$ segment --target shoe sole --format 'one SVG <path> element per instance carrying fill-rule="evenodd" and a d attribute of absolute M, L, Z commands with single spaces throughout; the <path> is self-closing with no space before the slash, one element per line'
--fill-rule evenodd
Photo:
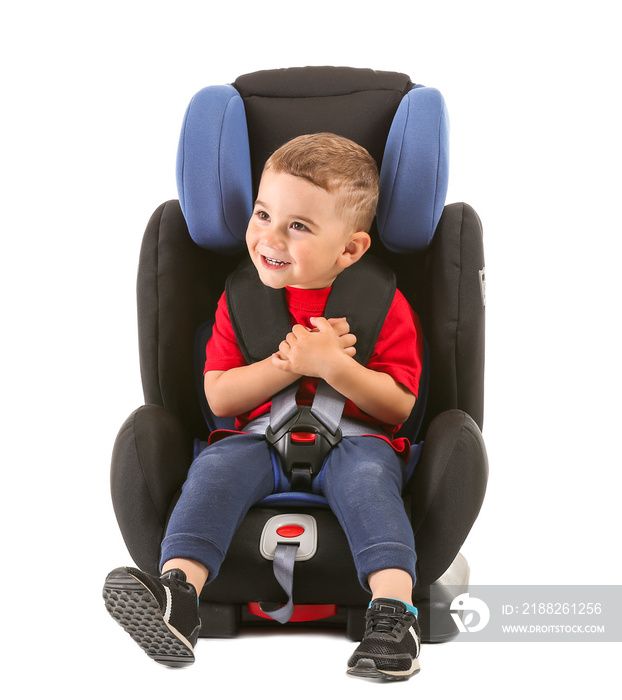
<path fill-rule="evenodd" d="M 107 610 L 113 618 L 151 658 L 160 664 L 177 667 L 191 665 L 194 661 L 194 654 L 189 643 L 179 637 L 177 631 L 168 625 L 154 596 L 144 584 L 123 569 L 118 569 L 110 573 L 103 587 L 103 596 Z"/>
<path fill-rule="evenodd" d="M 387 671 L 377 668 L 373 659 L 367 658 L 361 658 L 354 667 L 348 668 L 347 674 L 356 677 L 367 679 L 390 681 L 395 681 L 406 680 L 420 671 L 420 667 L 418 659 L 413 659 L 410 669 L 403 671 Z"/>

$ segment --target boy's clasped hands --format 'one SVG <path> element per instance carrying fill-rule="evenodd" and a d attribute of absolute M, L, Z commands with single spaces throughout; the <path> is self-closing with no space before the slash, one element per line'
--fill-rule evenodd
<path fill-rule="evenodd" d="M 310 322 L 314 327 L 310 328 L 297 324 L 280 344 L 277 352 L 272 355 L 272 364 L 279 369 L 301 375 L 324 378 L 329 371 L 337 369 L 336 365 L 342 362 L 345 356 L 352 358 L 356 353 L 355 345 L 356 341 L 356 336 L 350 332 L 350 326 L 345 318 L 337 318 L 311 317 Z"/>

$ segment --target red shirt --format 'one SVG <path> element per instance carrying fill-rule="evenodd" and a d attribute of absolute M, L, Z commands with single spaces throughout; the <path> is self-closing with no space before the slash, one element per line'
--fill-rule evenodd
<path fill-rule="evenodd" d="M 387 373 L 417 396 L 421 374 L 423 351 L 423 336 L 418 318 L 402 294 L 397 290 L 371 356 L 365 367 L 373 370 Z M 226 370 L 247 364 L 237 343 L 229 315 L 224 292 L 218 303 L 212 337 L 206 346 L 206 360 L 204 372 L 215 370 Z M 291 316 L 292 326 L 297 323 L 311 328 L 309 318 L 323 315 L 330 289 L 308 290 L 286 287 L 286 300 Z M 373 425 L 380 426 L 384 432 L 394 435 L 400 426 L 384 424 L 359 409 L 351 401 L 345 400 L 344 415 L 368 422 L 373 435 Z M 303 377 L 296 398 L 298 405 L 311 405 L 318 382 L 317 378 Z M 247 413 L 236 417 L 236 428 L 242 431 L 247 422 L 270 411 L 271 401 Z M 394 440 L 394 447 L 401 453 L 405 448 L 401 440 Z"/>

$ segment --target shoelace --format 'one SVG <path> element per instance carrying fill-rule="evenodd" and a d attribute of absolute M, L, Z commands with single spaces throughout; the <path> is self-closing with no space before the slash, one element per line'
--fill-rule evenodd
<path fill-rule="evenodd" d="M 185 576 L 182 572 L 176 573 L 179 571 L 175 569 L 167 572 L 160 577 L 161 582 L 168 585 L 171 590 L 175 589 L 190 593 L 195 593 L 194 586 L 185 580 Z"/>
<path fill-rule="evenodd" d="M 390 614 L 385 611 L 375 611 L 371 610 L 368 616 L 366 633 L 380 633 L 389 635 L 395 638 L 399 638 L 407 623 L 407 615 L 399 613 Z"/>

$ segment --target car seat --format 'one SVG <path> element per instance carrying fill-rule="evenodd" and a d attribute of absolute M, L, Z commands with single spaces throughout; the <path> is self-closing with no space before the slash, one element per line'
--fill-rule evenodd
<path fill-rule="evenodd" d="M 426 339 L 426 373 L 414 414 L 401 430 L 411 440 L 413 473 L 403 497 L 413 525 L 418 559 L 414 600 L 419 610 L 424 642 L 444 641 L 458 633 L 449 616 L 449 600 L 430 602 L 430 588 L 435 582 L 468 585 L 469 567 L 459 551 L 481 508 L 489 469 L 482 436 L 484 355 L 484 264 L 481 223 L 476 213 L 465 203 L 444 205 L 448 172 L 448 122 L 443 98 L 437 90 L 414 84 L 405 74 L 348 68 L 308 67 L 261 71 L 239 77 L 233 84 L 204 88 L 193 97 L 183 123 L 177 162 L 179 199 L 166 202 L 155 211 L 146 228 L 140 254 L 137 288 L 140 365 L 145 404 L 131 414 L 120 429 L 112 453 L 111 486 L 114 511 L 131 557 L 139 568 L 156 575 L 167 521 L 193 458 L 214 428 L 231 426 L 229 421 L 212 417 L 201 390 L 204 351 L 216 305 L 228 276 L 245 257 L 245 232 L 264 162 L 283 142 L 303 133 L 332 131 L 364 145 L 380 166 L 381 190 L 371 252 L 395 270 L 398 286 L 420 316 Z M 313 494 L 274 494 L 250 510 L 236 534 L 218 577 L 200 593 L 201 636 L 235 636 L 243 626 L 278 625 L 260 604 L 294 602 L 288 625 L 342 626 L 350 639 L 361 639 L 369 596 L 359 585 L 346 538 L 331 510 Z M 317 533 L 310 556 L 297 560 L 284 587 L 275 578 L 274 552 L 262 552 L 264 527 L 274 517 L 289 535 L 299 539 L 309 516 Z"/>

